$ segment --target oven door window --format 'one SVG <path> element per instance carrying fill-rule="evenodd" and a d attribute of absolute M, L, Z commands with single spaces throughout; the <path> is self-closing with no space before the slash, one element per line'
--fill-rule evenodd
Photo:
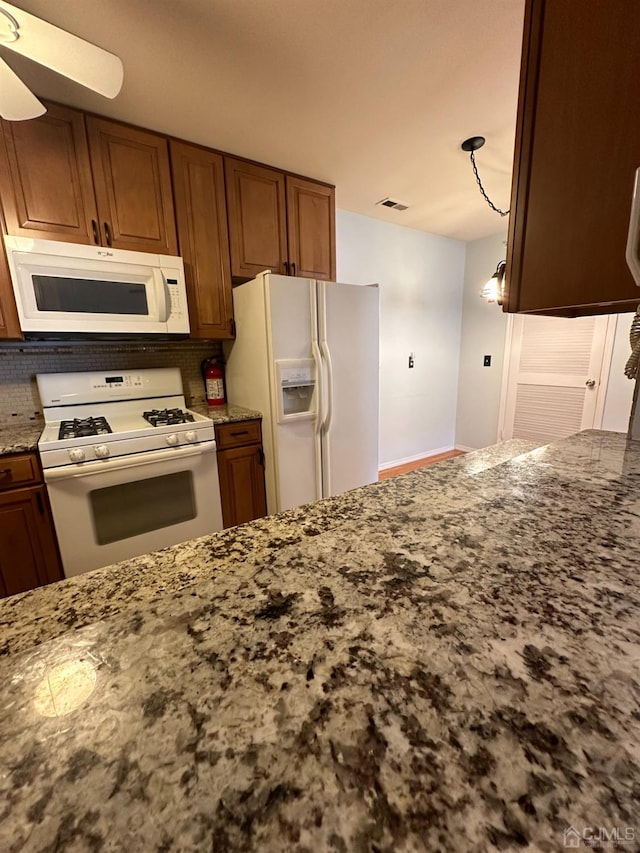
<path fill-rule="evenodd" d="M 98 545 L 105 545 L 191 520 L 197 516 L 192 471 L 182 471 L 175 473 L 119 484 L 91 491 L 89 495 L 96 539 Z"/>
<path fill-rule="evenodd" d="M 32 279 L 35 298 L 38 310 L 51 312 L 129 315 L 149 315 L 146 286 L 142 283 L 135 283 L 76 278 L 37 274 L 33 274 Z"/>

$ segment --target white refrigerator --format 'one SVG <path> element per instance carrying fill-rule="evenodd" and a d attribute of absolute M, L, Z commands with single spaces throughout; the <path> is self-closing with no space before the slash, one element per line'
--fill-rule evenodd
<path fill-rule="evenodd" d="M 263 273 L 255 279 L 235 287 L 233 293 L 237 339 L 225 347 L 228 402 L 260 410 L 263 415 L 263 435 L 268 512 L 279 512 L 378 480 L 379 362 L 379 286 L 357 286 Z"/>

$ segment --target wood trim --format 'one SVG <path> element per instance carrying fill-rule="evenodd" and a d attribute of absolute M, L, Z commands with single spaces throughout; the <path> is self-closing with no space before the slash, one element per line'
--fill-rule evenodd
<path fill-rule="evenodd" d="M 391 468 L 386 469 L 379 471 L 378 481 L 382 481 L 400 475 L 411 472 L 436 463 L 459 457 L 465 455 L 465 452 L 457 449 L 448 451 L 423 458 Z"/>
<path fill-rule="evenodd" d="M 4 241 L 0 236 L 0 279 L 0 340 L 24 340 L 20 325 L 10 273 L 6 256 Z M 0 211 L 0 223 L 2 236 L 7 233 L 3 215 Z M 4 145 L 1 133 L 0 135 L 0 146 Z"/>
<path fill-rule="evenodd" d="M 540 65 L 541 35 L 545 0 L 527 0 L 525 9 L 515 142 L 515 147 L 506 259 L 505 296 L 502 308 L 503 312 L 518 312 L 520 303 L 520 286 L 526 229 L 526 214 L 528 207 L 530 172 Z"/>

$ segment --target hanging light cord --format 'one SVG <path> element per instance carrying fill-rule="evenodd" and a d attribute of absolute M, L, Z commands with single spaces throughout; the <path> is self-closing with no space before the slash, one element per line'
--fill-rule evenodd
<path fill-rule="evenodd" d="M 640 306 L 638 306 L 636 313 L 632 321 L 630 332 L 631 355 L 628 360 L 625 367 L 625 375 L 631 379 L 637 379 L 640 366 Z"/>
<path fill-rule="evenodd" d="M 495 206 L 489 198 L 482 184 L 475 161 L 475 153 L 472 149 L 469 153 L 477 184 L 482 195 L 491 208 L 502 217 L 509 215 L 510 210 L 504 211 Z"/>

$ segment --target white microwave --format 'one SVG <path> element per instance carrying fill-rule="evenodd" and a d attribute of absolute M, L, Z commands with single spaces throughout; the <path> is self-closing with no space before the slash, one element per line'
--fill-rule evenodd
<path fill-rule="evenodd" d="M 145 335 L 186 337 L 189 332 L 189 324 L 183 262 L 180 257 L 144 253 L 103 247 L 11 236 L 5 236 L 8 263 L 22 332 L 27 339 L 122 338 Z"/>

